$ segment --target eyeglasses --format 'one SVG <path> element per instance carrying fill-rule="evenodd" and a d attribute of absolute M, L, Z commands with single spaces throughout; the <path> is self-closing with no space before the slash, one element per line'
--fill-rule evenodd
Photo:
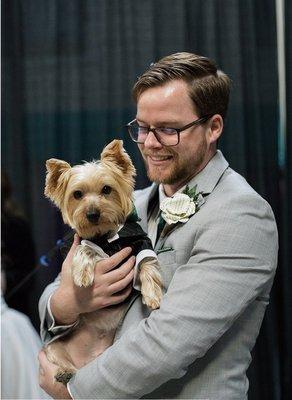
<path fill-rule="evenodd" d="M 178 144 L 180 140 L 180 132 L 181 132 L 193 126 L 202 124 L 212 117 L 211 113 L 210 115 L 206 115 L 186 125 L 181 128 L 176 128 L 162 127 L 152 128 L 144 126 L 139 125 L 136 119 L 135 119 L 126 125 L 130 136 L 133 141 L 140 144 L 144 144 L 149 133 L 149 132 L 153 132 L 156 138 L 162 145 L 169 146 L 174 146 Z"/>

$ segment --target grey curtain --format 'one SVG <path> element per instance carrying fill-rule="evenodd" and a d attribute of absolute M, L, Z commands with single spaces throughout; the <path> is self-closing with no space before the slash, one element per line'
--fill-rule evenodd
<path fill-rule="evenodd" d="M 98 158 L 102 147 L 113 138 L 122 138 L 138 170 L 137 187 L 147 186 L 144 167 L 135 147 L 130 141 L 123 126 L 134 117 L 135 107 L 131 100 L 131 88 L 137 77 L 149 64 L 165 55 L 179 51 L 190 51 L 214 58 L 218 64 L 233 80 L 231 102 L 225 130 L 220 146 L 233 168 L 245 176 L 252 186 L 272 205 L 278 221 L 281 240 L 280 262 L 270 304 L 254 354 L 254 361 L 250 370 L 250 399 L 288 399 L 289 369 L 288 361 L 291 356 L 291 318 L 288 311 L 291 300 L 288 284 L 289 271 L 291 234 L 291 188 L 287 182 L 291 175 L 291 137 L 287 144 L 286 165 L 281 169 L 278 164 L 278 84 L 275 0 L 150 0 L 146 1 L 128 0 L 2 0 L 2 69 L 3 83 L 2 106 L 2 165 L 13 182 L 15 197 L 24 210 L 32 226 L 38 255 L 47 252 L 63 234 L 65 230 L 59 214 L 44 197 L 45 160 L 51 157 L 60 158 L 72 163 Z M 37 294 L 55 276 L 58 270 L 57 266 L 38 271 Z M 288 80 L 291 85 L 291 41 L 287 40 L 287 62 Z M 287 36 L 292 31 L 287 22 L 291 13 L 291 3 L 286 1 Z M 287 91 L 291 110 L 291 92 Z M 287 127 L 292 127 L 290 114 Z"/>

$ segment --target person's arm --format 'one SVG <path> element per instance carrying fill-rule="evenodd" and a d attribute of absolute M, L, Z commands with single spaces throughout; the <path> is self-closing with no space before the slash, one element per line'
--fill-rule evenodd
<path fill-rule="evenodd" d="M 68 384 L 71 393 L 74 399 L 97 398 L 138 398 L 152 391 L 170 379 L 183 377 L 189 365 L 205 354 L 208 350 L 229 328 L 252 301 L 259 295 L 269 291 L 276 266 L 278 242 L 274 218 L 271 211 L 264 202 L 253 202 L 251 198 L 241 199 L 246 204 L 244 212 L 240 212 L 242 204 L 228 204 L 236 211 L 229 213 L 222 209 L 210 217 L 205 226 L 199 227 L 191 258 L 187 264 L 179 266 L 174 275 L 167 292 L 162 300 L 160 309 L 152 312 L 149 318 L 142 320 L 136 328 L 130 329 L 98 358 L 78 371 Z"/>
<path fill-rule="evenodd" d="M 40 327 L 40 334 L 43 342 L 47 344 L 52 340 L 65 334 L 78 323 L 78 314 L 72 315 L 72 308 L 70 301 L 74 304 L 76 299 L 70 299 L 69 293 L 72 292 L 72 280 L 70 272 L 70 267 L 72 263 L 72 258 L 77 246 L 79 245 L 79 238 L 75 234 L 73 243 L 69 252 L 62 266 L 62 270 L 54 282 L 47 286 L 42 295 L 39 301 L 39 312 L 41 324 Z M 63 293 L 64 298 L 58 301 L 60 305 L 59 308 L 54 298 L 59 292 Z M 64 311 L 63 315 L 59 312 L 63 304 L 64 306 Z"/>
<path fill-rule="evenodd" d="M 115 268 L 126 258 L 130 255 L 132 250 L 129 247 L 122 250 L 106 260 L 99 261 L 95 271 L 94 285 L 87 288 L 82 287 L 78 287 L 74 284 L 71 271 L 72 259 L 77 246 L 79 245 L 79 240 L 77 235 L 75 235 L 73 244 L 63 264 L 61 273 L 54 282 L 47 287 L 40 299 L 39 304 L 39 310 L 41 322 L 41 336 L 44 343 L 48 343 L 53 339 L 66 333 L 76 325 L 80 314 L 93 311 L 122 302 L 128 297 L 132 289 L 131 283 L 134 275 L 133 267 L 135 262 L 135 256 L 131 257 L 118 268 Z"/>

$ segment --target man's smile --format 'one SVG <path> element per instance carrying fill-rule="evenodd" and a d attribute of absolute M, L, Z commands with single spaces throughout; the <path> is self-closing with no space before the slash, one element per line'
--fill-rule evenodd
<path fill-rule="evenodd" d="M 144 154 L 146 158 L 147 158 L 153 161 L 163 161 L 168 160 L 174 157 L 172 156 L 174 155 L 168 154 L 151 154 L 145 153 L 147 154 Z"/>
<path fill-rule="evenodd" d="M 164 164 L 169 161 L 173 159 L 173 156 L 171 155 L 146 155 L 147 162 L 157 166 L 163 164 Z"/>

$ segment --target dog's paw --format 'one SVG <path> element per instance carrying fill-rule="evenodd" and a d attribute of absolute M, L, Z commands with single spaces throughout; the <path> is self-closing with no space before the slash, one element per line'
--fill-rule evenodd
<path fill-rule="evenodd" d="M 154 290 L 153 291 L 149 290 L 147 294 L 146 293 L 142 291 L 142 300 L 143 304 L 148 305 L 146 306 L 153 310 L 159 308 L 162 297 L 162 291 L 160 287 L 156 286 Z"/>
<path fill-rule="evenodd" d="M 59 369 L 54 377 L 56 381 L 65 384 L 63 385 L 67 385 L 67 384 L 73 376 L 75 372 L 76 371 L 71 370 L 67 370 Z"/>
<path fill-rule="evenodd" d="M 144 262 L 141 266 L 140 274 L 142 302 L 152 309 L 156 309 L 159 308 L 163 293 L 162 291 L 163 285 L 161 276 L 158 269 L 158 264 L 152 260 Z"/>
<path fill-rule="evenodd" d="M 73 280 L 75 284 L 76 285 L 80 287 L 88 287 L 92 285 L 94 280 L 94 274 L 91 268 L 86 267 L 80 268 L 76 267 L 78 268 L 74 268 L 73 273 Z"/>
<path fill-rule="evenodd" d="M 94 271 L 96 260 L 93 250 L 87 246 L 79 245 L 76 250 L 73 258 L 72 265 L 72 274 L 73 280 L 76 285 L 80 287 L 87 287 L 92 285 L 94 280 Z"/>

